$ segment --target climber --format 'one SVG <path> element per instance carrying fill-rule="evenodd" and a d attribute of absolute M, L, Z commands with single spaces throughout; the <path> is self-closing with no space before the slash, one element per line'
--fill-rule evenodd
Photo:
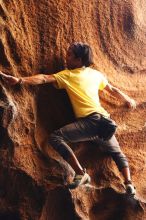
<path fill-rule="evenodd" d="M 132 183 L 128 162 L 126 157 L 122 151 L 114 134 L 117 126 L 113 120 L 111 119 L 109 114 L 100 104 L 98 92 L 105 90 L 114 96 L 120 99 L 126 103 L 129 108 L 136 108 L 136 102 L 127 95 L 125 94 L 119 89 L 110 84 L 104 75 L 100 72 L 90 67 L 93 62 L 93 54 L 90 46 L 86 44 L 77 42 L 70 45 L 67 51 L 66 62 L 67 69 L 64 70 L 55 74 L 48 75 L 42 74 L 38 74 L 33 76 L 17 78 L 0 72 L 0 75 L 5 82 L 10 85 L 20 84 L 23 85 L 35 85 L 47 83 L 53 83 L 57 88 L 66 90 L 69 96 L 76 117 L 76 121 L 61 128 L 53 132 L 49 137 L 49 143 L 70 165 L 74 169 L 75 173 L 73 181 L 69 184 L 69 188 L 73 189 L 80 185 L 82 185 L 90 182 L 90 178 L 85 169 L 83 169 L 72 149 L 69 147 L 68 143 L 72 143 L 86 141 L 90 141 L 102 146 L 102 150 L 112 157 L 124 178 L 125 189 L 126 193 L 133 195 L 136 193 L 135 188 Z"/>

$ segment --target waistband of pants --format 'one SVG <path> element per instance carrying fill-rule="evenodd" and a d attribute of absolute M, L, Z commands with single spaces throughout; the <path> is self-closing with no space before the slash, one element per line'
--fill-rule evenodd
<path fill-rule="evenodd" d="M 101 114 L 97 112 L 93 112 L 90 114 L 86 116 L 88 117 L 89 116 L 98 115 L 105 118 L 110 118 L 110 116 L 108 116 Z"/>
<path fill-rule="evenodd" d="M 84 117 L 84 118 L 96 115 L 99 117 L 101 117 L 109 119 L 111 118 L 108 116 L 106 116 L 97 112 L 94 112 L 90 114 Z"/>

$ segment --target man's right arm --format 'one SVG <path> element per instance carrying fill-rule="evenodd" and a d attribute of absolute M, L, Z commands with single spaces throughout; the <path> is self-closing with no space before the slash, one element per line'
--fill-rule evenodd
<path fill-rule="evenodd" d="M 52 84 L 56 83 L 56 80 L 54 76 L 53 75 L 49 75 L 39 74 L 33 76 L 27 77 L 23 77 L 19 78 L 4 74 L 5 73 L 0 72 L 0 75 L 5 82 L 10 85 L 22 84 L 23 85 L 36 85 L 48 83 L 54 83 Z"/>

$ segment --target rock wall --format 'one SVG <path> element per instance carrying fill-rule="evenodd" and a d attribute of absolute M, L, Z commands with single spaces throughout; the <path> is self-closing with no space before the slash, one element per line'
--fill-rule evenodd
<path fill-rule="evenodd" d="M 101 96 L 103 106 L 110 112 L 112 117 L 119 125 L 117 136 L 121 146 L 129 160 L 133 181 L 137 189 L 138 200 L 125 196 L 123 188 L 123 181 L 113 161 L 100 152 L 97 147 L 88 143 L 71 145 L 82 165 L 86 167 L 92 178 L 92 185 L 87 187 L 81 187 L 71 192 L 63 186 L 73 178 L 73 171 L 47 143 L 48 133 L 75 119 L 67 96 L 64 91 L 58 91 L 50 85 L 32 86 L 9 86 L 0 80 L 0 183 L 0 219 L 31 220 L 101 220 L 138 220 L 145 219 L 146 179 L 146 90 L 146 61 L 145 57 L 146 51 L 146 21 L 145 17 L 146 9 L 146 1 L 127 0 L 123 1 L 111 0 L 79 0 L 58 0 L 54 1 L 40 0 L 0 0 L 0 70 L 6 73 L 17 77 L 34 75 L 38 73 L 51 74 L 63 69 L 67 46 L 74 41 L 82 41 L 90 44 L 94 52 L 95 68 L 105 73 L 112 84 L 118 87 L 137 101 L 137 110 L 131 111 L 118 100 L 105 93 Z"/>

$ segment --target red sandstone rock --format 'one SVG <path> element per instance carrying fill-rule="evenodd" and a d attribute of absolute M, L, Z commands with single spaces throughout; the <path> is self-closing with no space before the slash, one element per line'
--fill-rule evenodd
<path fill-rule="evenodd" d="M 86 167 L 92 178 L 92 185 L 87 188 L 81 187 L 71 192 L 62 186 L 70 181 L 73 175 L 73 171 L 52 148 L 47 146 L 48 134 L 55 129 L 73 120 L 74 118 L 68 98 L 64 91 L 58 91 L 50 85 L 45 85 L 34 87 L 15 86 L 10 88 L 1 81 L 0 88 L 0 193 L 0 219 L 30 220 L 97 220 L 141 220 L 146 218 L 144 213 L 146 194 L 146 171 L 145 167 L 146 159 L 146 69 L 146 26 L 145 18 L 146 4 L 144 0 L 135 1 L 129 0 L 122 1 L 111 0 L 71 1 L 67 0 L 53 1 L 41 0 L 37 1 L 19 0 L 1 0 L 0 5 L 0 70 L 14 76 L 27 76 L 42 73 L 50 74 L 63 69 L 66 49 L 71 42 L 82 41 L 91 45 L 95 58 L 95 67 L 106 74 L 110 82 L 131 96 L 138 102 L 137 110 L 130 111 L 120 102 L 106 94 L 102 95 L 102 105 L 110 112 L 112 117 L 119 125 L 117 136 L 122 148 L 129 160 L 133 179 L 141 202 L 123 195 L 122 179 L 114 163 L 98 151 L 97 146 L 92 146 L 88 143 L 72 146 L 82 165 Z"/>

